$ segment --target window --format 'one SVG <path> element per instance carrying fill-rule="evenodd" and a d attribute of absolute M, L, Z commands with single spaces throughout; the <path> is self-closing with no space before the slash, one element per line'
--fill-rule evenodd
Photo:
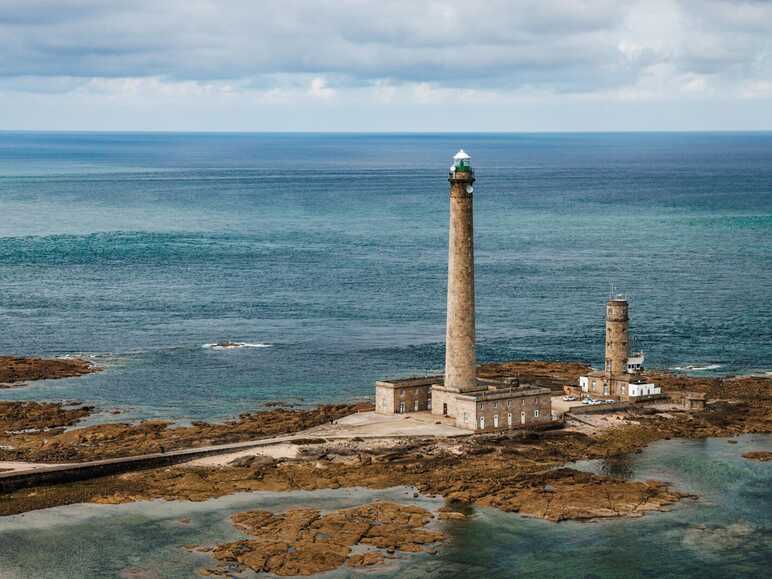
<path fill-rule="evenodd" d="M 464 412 L 463 415 L 463 421 L 466 423 L 470 422 L 469 421 L 469 417 L 467 412 Z"/>
<path fill-rule="evenodd" d="M 496 401 L 493 402 L 493 407 L 494 409 L 498 407 L 498 402 Z"/>
<path fill-rule="evenodd" d="M 537 418 L 539 417 L 539 413 L 540 413 L 539 409 L 534 409 L 534 417 Z"/>
<path fill-rule="evenodd" d="M 485 420 L 484 416 L 481 416 L 479 420 L 480 428 L 480 429 L 484 429 L 485 427 Z"/>
<path fill-rule="evenodd" d="M 493 424 L 495 428 L 498 428 L 499 424 L 499 417 L 497 413 L 493 418 Z"/>
<path fill-rule="evenodd" d="M 432 406 L 432 401 L 430 396 L 427 401 L 427 410 L 431 410 Z"/>
<path fill-rule="evenodd" d="M 399 404 L 399 413 L 405 413 L 405 402 L 403 401 L 402 400 Z"/>
<path fill-rule="evenodd" d="M 510 408 L 511 406 L 511 400 L 507 400 L 506 404 L 507 408 Z"/>
<path fill-rule="evenodd" d="M 414 411 L 416 411 L 416 413 L 419 409 L 419 401 L 417 398 L 414 402 Z"/>
<path fill-rule="evenodd" d="M 521 411 L 521 424 L 525 424 L 526 422 L 526 413 L 523 411 Z"/>
<path fill-rule="evenodd" d="M 405 396 L 405 392 L 404 390 L 400 390 L 400 398 L 404 398 Z"/>
<path fill-rule="evenodd" d="M 512 417 L 512 413 L 508 413 L 507 418 L 507 423 L 510 428 L 512 425 L 513 420 Z"/>

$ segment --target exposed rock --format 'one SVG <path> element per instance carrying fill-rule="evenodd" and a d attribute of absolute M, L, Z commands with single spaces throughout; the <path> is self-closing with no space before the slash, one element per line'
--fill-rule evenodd
<path fill-rule="evenodd" d="M 135 424 L 121 423 L 101 424 L 59 433 L 20 433 L 11 437 L 0 434 L 0 460 L 18 460 L 42 462 L 73 462 L 163 452 L 174 449 L 238 442 L 264 437 L 291 433 L 320 425 L 367 408 L 361 405 L 338 404 L 321 406 L 307 410 L 278 409 L 241 415 L 238 420 L 217 424 L 198 422 L 190 426 L 176 427 L 169 421 L 147 420 Z M 36 427 L 27 420 L 25 428 Z M 3 449 L 4 446 L 13 446 L 14 450 Z M 9 409 L 16 403 L 5 403 Z M 50 405 L 49 413 L 58 405 Z M 0 413 L 6 408 L 0 405 Z M 13 410 L 17 415 L 21 410 Z M 78 418 L 84 415 L 82 410 Z"/>
<path fill-rule="evenodd" d="M 437 517 L 441 520 L 462 520 L 466 519 L 466 515 L 460 512 L 454 510 L 447 506 L 439 509 Z"/>
<path fill-rule="evenodd" d="M 751 451 L 743 454 L 743 458 L 760 461 L 763 462 L 772 461 L 772 452 L 766 451 Z"/>
<path fill-rule="evenodd" d="M 445 534 L 424 528 L 433 519 L 431 513 L 419 507 L 402 505 L 389 502 L 376 502 L 362 506 L 323 514 L 316 509 L 300 508 L 277 514 L 265 511 L 249 511 L 232 515 L 233 524 L 253 538 L 217 546 L 210 553 L 223 565 L 222 570 L 234 571 L 234 564 L 258 572 L 265 572 L 283 576 L 310 575 L 335 569 L 347 563 L 351 567 L 368 567 L 383 563 L 384 557 L 381 551 L 352 554 L 352 546 L 366 545 L 380 549 L 399 550 L 405 552 L 422 552 L 424 546 L 444 540 Z M 208 569 L 206 573 L 217 573 L 217 569 Z"/>
<path fill-rule="evenodd" d="M 118 502 L 155 498 L 201 500 L 235 492 L 255 490 L 308 490 L 357 486 L 384 488 L 399 485 L 414 486 L 421 492 L 469 504 L 483 504 L 556 520 L 569 517 L 636 516 L 653 509 L 663 508 L 682 497 L 660 483 L 628 482 L 570 471 L 559 474 L 544 474 L 574 460 L 612 457 L 638 451 L 654 440 L 681 437 L 735 436 L 747 432 L 772 432 L 772 378 L 705 380 L 677 376 L 662 384 L 697 392 L 703 386 L 712 401 L 704 412 L 670 412 L 671 418 L 635 410 L 635 424 L 625 422 L 592 436 L 573 431 L 476 436 L 452 440 L 410 439 L 386 448 L 369 441 L 350 447 L 328 443 L 306 454 L 303 448 L 297 460 L 219 468 L 189 467 L 164 468 L 59 486 L 11 493 L 6 501 L 0 501 L 0 514 L 11 514 L 44 507 L 83 501 Z M 0 439 L 0 446 L 21 446 L 20 450 L 0 450 L 0 456 L 54 459 L 58 456 L 116 456 L 121 453 L 146 452 L 163 444 L 170 448 L 233 441 L 259 433 L 267 435 L 331 420 L 331 416 L 353 412 L 352 407 L 337 407 L 313 414 L 284 410 L 249 415 L 226 426 L 201 423 L 185 429 L 170 428 L 164 423 L 147 422 L 132 426 L 119 425 L 111 439 L 111 426 L 74 430 L 63 435 L 19 435 Z M 526 501 L 535 505 L 530 513 Z"/>
<path fill-rule="evenodd" d="M 70 426 L 92 413 L 93 407 L 83 406 L 72 408 L 66 408 L 60 403 L 23 402 L 0 402 L 0 444 L 11 445 L 11 439 L 2 435 L 3 433 L 24 431 L 33 429 L 41 431 Z M 17 446 L 16 436 L 13 441 L 13 446 Z M 50 437 L 50 432 L 45 435 Z"/>
<path fill-rule="evenodd" d="M 384 557 L 383 553 L 376 551 L 366 552 L 368 553 L 350 555 L 346 563 L 353 568 L 359 568 L 375 566 L 384 563 Z"/>
<path fill-rule="evenodd" d="M 100 371 L 101 369 L 87 361 L 79 358 L 65 358 L 47 359 L 31 357 L 16 357 L 0 356 L 0 388 L 18 387 L 27 381 L 43 379 L 53 379 L 75 377 Z"/>
<path fill-rule="evenodd" d="M 480 505 L 493 507 L 506 511 L 514 511 L 526 516 L 538 517 L 557 522 L 566 519 L 583 520 L 624 516 L 629 517 L 639 517 L 647 512 L 667 510 L 668 506 L 688 496 L 669 489 L 667 484 L 657 481 L 642 482 L 617 480 L 568 469 L 558 469 L 526 481 L 518 487 L 506 489 L 477 501 Z M 549 480 L 551 484 L 543 485 L 544 480 Z"/>
<path fill-rule="evenodd" d="M 229 466 L 238 467 L 254 467 L 271 465 L 276 461 L 273 457 L 262 455 L 249 455 L 247 456 L 239 457 L 229 462 Z"/>
<path fill-rule="evenodd" d="M 584 375 L 593 370 L 590 366 L 580 363 L 532 360 L 530 361 L 520 361 L 483 364 L 478 368 L 478 376 L 482 378 L 518 377 L 521 383 L 530 383 L 549 388 L 556 391 L 561 390 L 564 384 L 576 383 L 580 375 Z"/>

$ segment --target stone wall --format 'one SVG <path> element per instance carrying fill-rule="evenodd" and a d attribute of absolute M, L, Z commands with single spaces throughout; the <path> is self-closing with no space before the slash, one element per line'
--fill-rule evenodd
<path fill-rule="evenodd" d="M 447 416 L 456 417 L 458 416 L 457 400 L 458 391 L 448 390 L 440 386 L 435 385 L 432 389 L 432 409 L 431 407 L 432 414 L 441 415 L 446 414 Z M 444 412 L 445 404 L 448 411 Z"/>
<path fill-rule="evenodd" d="M 382 414 L 408 413 L 431 410 L 431 384 L 391 384 L 378 382 L 376 386 L 376 412 Z"/>
<path fill-rule="evenodd" d="M 396 412 L 395 399 L 395 392 L 394 388 L 376 382 L 375 395 L 375 412 L 381 414 L 392 414 Z"/>
<path fill-rule="evenodd" d="M 551 396 L 547 394 L 535 396 L 521 396 L 513 398 L 477 402 L 476 409 L 475 430 L 484 432 L 534 426 L 552 421 L 551 410 Z M 484 425 L 481 425 L 481 418 L 484 419 Z M 511 414 L 511 425 L 509 418 Z"/>
<path fill-rule="evenodd" d="M 460 399 L 456 401 L 456 426 L 463 429 L 472 430 L 476 429 L 477 419 L 477 404 L 475 400 L 471 399 Z"/>

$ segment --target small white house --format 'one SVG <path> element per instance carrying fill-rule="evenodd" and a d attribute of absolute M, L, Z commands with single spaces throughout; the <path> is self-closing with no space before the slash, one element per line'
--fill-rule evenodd
<path fill-rule="evenodd" d="M 661 388 L 653 383 L 629 383 L 629 397 L 633 398 L 642 396 L 657 395 L 661 394 Z"/>

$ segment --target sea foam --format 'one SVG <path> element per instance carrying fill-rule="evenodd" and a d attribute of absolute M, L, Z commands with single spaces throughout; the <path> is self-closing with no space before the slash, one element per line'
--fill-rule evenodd
<path fill-rule="evenodd" d="M 272 346 L 272 344 L 264 343 L 236 342 L 219 342 L 215 343 L 211 343 L 203 344 L 201 348 L 218 351 L 225 350 L 231 350 L 249 348 L 267 348 Z"/>
<path fill-rule="evenodd" d="M 672 367 L 671 370 L 678 371 L 690 371 L 695 372 L 715 370 L 720 368 L 723 366 L 719 364 L 696 365 L 688 364 L 690 365 Z"/>

